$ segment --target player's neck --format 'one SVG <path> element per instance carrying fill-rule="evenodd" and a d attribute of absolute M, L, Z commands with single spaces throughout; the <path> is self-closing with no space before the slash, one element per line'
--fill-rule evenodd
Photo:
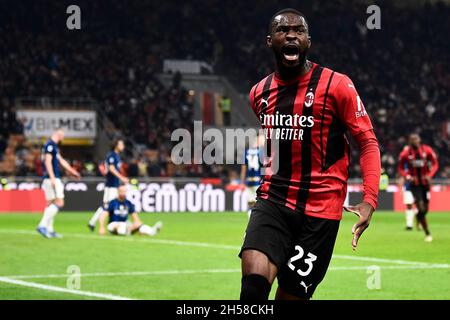
<path fill-rule="evenodd" d="M 289 81 L 295 79 L 308 73 L 311 69 L 313 65 L 309 60 L 305 60 L 305 62 L 298 67 L 294 68 L 288 68 L 280 64 L 277 64 L 277 68 L 275 73 L 278 78 L 284 81 Z"/>

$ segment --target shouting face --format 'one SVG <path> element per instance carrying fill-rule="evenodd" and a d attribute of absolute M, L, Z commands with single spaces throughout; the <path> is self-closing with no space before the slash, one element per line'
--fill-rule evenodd
<path fill-rule="evenodd" d="M 267 46 L 273 50 L 278 66 L 286 68 L 293 68 L 301 66 L 305 63 L 307 54 L 311 44 L 307 23 L 304 17 L 295 13 L 287 12 L 278 15 L 273 18 L 270 28 L 270 33 L 267 37 Z"/>

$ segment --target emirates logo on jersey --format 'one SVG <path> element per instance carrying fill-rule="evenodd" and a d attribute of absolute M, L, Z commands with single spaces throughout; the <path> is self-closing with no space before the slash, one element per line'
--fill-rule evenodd
<path fill-rule="evenodd" d="M 305 97 L 304 104 L 307 107 L 313 106 L 312 105 L 314 101 L 314 93 L 312 92 L 308 92 L 310 93 L 307 93 Z"/>

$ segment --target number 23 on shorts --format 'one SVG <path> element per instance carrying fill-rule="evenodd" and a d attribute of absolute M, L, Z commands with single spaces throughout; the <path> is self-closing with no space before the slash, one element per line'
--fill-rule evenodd
<path fill-rule="evenodd" d="M 304 258 L 304 262 L 307 266 L 307 269 L 303 271 L 300 267 L 296 270 L 296 267 L 292 263 L 303 258 L 305 252 L 304 252 L 303 248 L 300 245 L 296 245 L 294 250 L 299 252 L 298 253 L 291 257 L 288 262 L 287 264 L 290 269 L 297 272 L 300 276 L 304 277 L 310 274 L 313 268 L 313 262 L 317 260 L 317 256 L 313 254 L 310 252 L 307 253 L 306 258 Z"/>

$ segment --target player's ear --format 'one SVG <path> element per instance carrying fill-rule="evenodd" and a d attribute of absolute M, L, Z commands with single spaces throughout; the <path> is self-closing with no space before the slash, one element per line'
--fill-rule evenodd
<path fill-rule="evenodd" d="M 308 35 L 308 50 L 311 46 L 311 36 Z"/>
<path fill-rule="evenodd" d="M 270 48 L 272 48 L 272 39 L 270 35 L 267 35 L 266 42 L 267 46 Z"/>

